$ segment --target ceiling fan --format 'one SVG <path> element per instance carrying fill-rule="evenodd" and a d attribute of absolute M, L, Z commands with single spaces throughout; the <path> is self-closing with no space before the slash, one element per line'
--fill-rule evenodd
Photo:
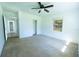
<path fill-rule="evenodd" d="M 44 12 L 45 10 L 48 14 L 49 10 L 45 9 L 48 8 L 55 6 L 53 5 L 43 6 L 45 5 L 41 4 L 41 2 L 38 2 L 38 3 L 40 7 L 38 8 L 31 8 L 34 9 L 41 9 L 37 12 L 40 13 L 42 8 L 43 10 L 44 8 Z"/>

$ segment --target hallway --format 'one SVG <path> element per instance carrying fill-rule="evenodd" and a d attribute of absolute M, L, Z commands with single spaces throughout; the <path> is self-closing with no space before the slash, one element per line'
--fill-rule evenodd
<path fill-rule="evenodd" d="M 8 39 L 3 50 L 2 57 L 4 56 L 5 57 L 77 57 L 78 55 L 78 50 L 77 52 L 78 46 L 78 45 L 74 43 L 70 43 L 67 47 L 65 51 L 63 53 L 61 50 L 66 43 L 67 42 L 63 41 L 57 39 L 42 35 L 38 35 L 30 37 L 20 39 L 16 37 L 14 38 L 8 38 Z"/>

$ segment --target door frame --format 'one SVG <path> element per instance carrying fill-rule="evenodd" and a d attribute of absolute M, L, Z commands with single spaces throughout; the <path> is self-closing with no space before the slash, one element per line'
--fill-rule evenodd
<path fill-rule="evenodd" d="M 37 20 L 34 20 L 34 24 L 33 22 L 34 26 L 34 34 L 32 35 L 37 35 Z"/>
<path fill-rule="evenodd" d="M 7 39 L 6 35 L 5 26 L 5 22 L 4 15 L 2 15 L 3 27 L 4 37 L 5 43 Z"/>

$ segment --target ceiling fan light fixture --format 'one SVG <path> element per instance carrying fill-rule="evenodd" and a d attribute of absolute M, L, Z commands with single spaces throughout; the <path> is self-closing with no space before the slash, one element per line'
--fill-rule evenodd
<path fill-rule="evenodd" d="M 39 13 L 43 10 L 47 12 L 48 13 L 50 11 L 45 8 L 49 8 L 55 6 L 53 5 L 43 6 L 45 5 L 41 4 L 41 2 L 38 2 L 39 6 L 39 8 L 31 8 L 34 9 L 41 9 L 37 12 Z"/>

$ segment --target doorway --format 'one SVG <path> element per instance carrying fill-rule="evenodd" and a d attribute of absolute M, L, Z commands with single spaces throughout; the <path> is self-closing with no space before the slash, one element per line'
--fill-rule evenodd
<path fill-rule="evenodd" d="M 34 35 L 37 35 L 37 20 L 34 20 Z"/>
<path fill-rule="evenodd" d="M 9 32 L 11 33 L 16 32 L 15 21 L 11 20 L 9 21 L 8 22 L 8 27 L 9 25 L 8 29 L 9 27 Z"/>
<path fill-rule="evenodd" d="M 7 32 L 8 37 L 16 37 L 17 35 L 17 26 L 16 28 L 17 25 L 15 20 L 8 20 L 8 28 L 7 26 L 8 30 L 8 34 Z"/>
<path fill-rule="evenodd" d="M 18 12 L 15 12 L 11 10 L 9 10 L 11 11 L 8 10 L 4 11 L 3 17 L 4 21 L 4 25 L 5 31 L 4 29 L 6 40 L 10 37 L 18 37 L 19 39 L 19 25 L 18 21 L 19 23 L 18 16 Z"/>

